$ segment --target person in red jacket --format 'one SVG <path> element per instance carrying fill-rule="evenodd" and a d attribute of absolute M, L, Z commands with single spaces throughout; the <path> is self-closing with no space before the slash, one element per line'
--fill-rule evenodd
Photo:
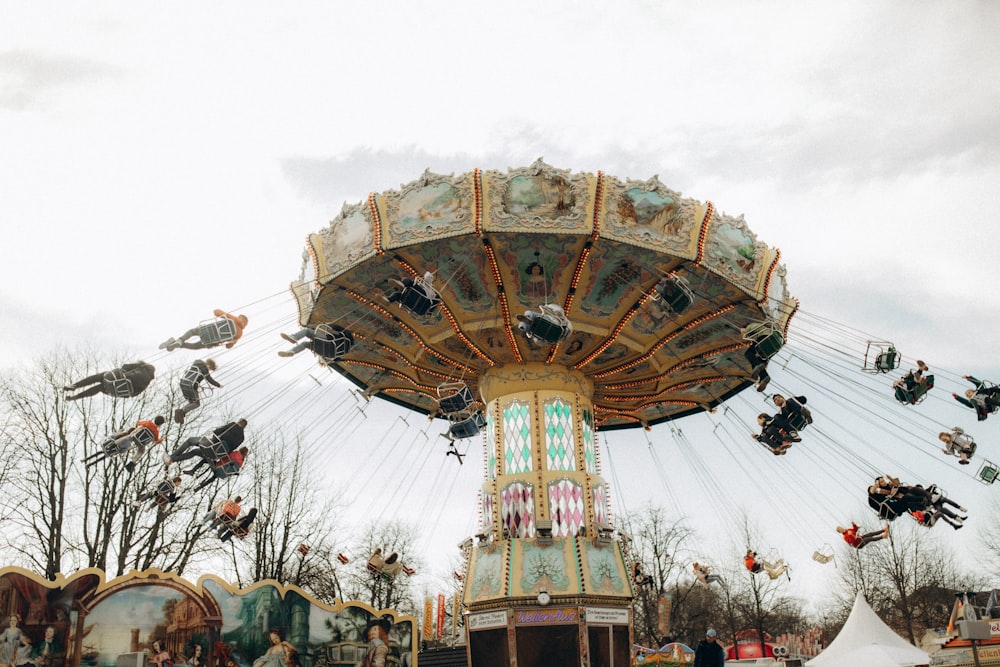
<path fill-rule="evenodd" d="M 152 421 L 144 420 L 138 421 L 134 427 L 122 430 L 109 437 L 102 445 L 101 451 L 92 453 L 81 460 L 88 467 L 102 460 L 133 450 L 133 460 L 128 462 L 125 467 L 127 471 L 132 472 L 138 460 L 150 445 L 164 442 L 159 433 L 159 427 L 166 421 L 163 416 L 157 415 Z"/>
<path fill-rule="evenodd" d="M 245 457 L 248 453 L 248 448 L 243 446 L 215 461 L 210 470 L 211 474 L 200 484 L 193 491 L 198 491 L 207 486 L 217 479 L 223 479 L 233 476 L 238 475 L 245 461 Z M 206 462 L 202 461 L 192 469 L 184 472 L 193 475 L 198 468 L 202 466 Z"/>
<path fill-rule="evenodd" d="M 171 338 L 160 344 L 159 348 L 171 351 L 179 348 L 192 349 L 202 349 L 214 347 L 224 344 L 227 349 L 231 349 L 241 337 L 249 319 L 244 315 L 233 315 L 219 309 L 214 309 L 213 314 L 217 319 L 190 329 L 178 338 Z M 196 337 L 198 340 L 188 340 Z"/>
<path fill-rule="evenodd" d="M 850 527 L 837 526 L 837 532 L 842 534 L 843 539 L 847 544 L 856 549 L 860 549 L 870 543 L 884 539 L 889 536 L 889 528 L 888 523 L 883 529 L 859 535 L 858 532 L 860 529 L 856 523 L 852 522 Z"/>

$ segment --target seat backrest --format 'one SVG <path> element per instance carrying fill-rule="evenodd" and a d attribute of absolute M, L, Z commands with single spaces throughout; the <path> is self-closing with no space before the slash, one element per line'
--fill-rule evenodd
<path fill-rule="evenodd" d="M 886 351 L 881 352 L 876 356 L 875 365 L 876 370 L 883 372 L 887 372 L 893 370 L 899 366 L 899 356 L 895 348 L 891 347 Z"/>
<path fill-rule="evenodd" d="M 137 429 L 133 434 L 133 439 L 138 446 L 147 447 L 155 443 L 155 437 L 151 430 L 144 426 Z"/>
<path fill-rule="evenodd" d="M 455 383 L 444 383 L 438 386 L 437 391 L 439 398 L 439 408 L 442 413 L 449 414 L 463 411 L 472 403 L 474 399 L 470 390 L 464 382 L 457 382 Z"/>
<path fill-rule="evenodd" d="M 824 564 L 831 562 L 834 558 L 834 555 L 831 550 L 830 552 L 825 552 L 825 550 L 815 550 L 812 556 L 813 560 L 819 563 Z"/>
<path fill-rule="evenodd" d="M 535 317 L 531 323 L 529 331 L 531 335 L 551 344 L 556 344 L 567 334 L 566 329 L 559 325 L 543 317 Z"/>
<path fill-rule="evenodd" d="M 680 314 L 690 306 L 692 302 L 691 296 L 678 288 L 672 294 L 664 294 L 664 301 L 670 308 L 674 314 Z"/>
<path fill-rule="evenodd" d="M 993 484 L 997 479 L 1000 468 L 995 464 L 989 461 L 984 461 L 977 473 L 977 479 L 986 484 Z"/>
<path fill-rule="evenodd" d="M 693 301 L 693 294 L 682 277 L 672 275 L 664 278 L 658 283 L 655 289 L 657 296 L 663 299 L 664 302 L 674 314 L 679 314 L 689 307 Z"/>
<path fill-rule="evenodd" d="M 424 293 L 423 290 L 412 287 L 406 287 L 403 292 L 400 299 L 400 304 L 416 315 L 421 316 L 426 314 L 434 304 Z"/>
<path fill-rule="evenodd" d="M 225 444 L 218 435 L 213 432 L 210 432 L 204 436 L 203 436 L 208 442 L 213 454 L 217 460 L 220 459 L 228 454 Z"/>
<path fill-rule="evenodd" d="M 794 430 L 802 430 L 806 427 L 808 423 L 802 412 L 790 412 L 788 415 L 787 420 Z"/>
<path fill-rule="evenodd" d="M 102 385 L 104 392 L 113 396 L 123 398 L 133 396 L 133 386 L 131 381 L 122 369 L 116 369 L 104 373 Z"/>
<path fill-rule="evenodd" d="M 214 345 L 228 341 L 235 337 L 236 333 L 236 326 L 234 322 L 227 318 L 219 318 L 200 323 L 198 327 L 198 333 L 201 343 L 205 346 L 209 346 Z"/>
<path fill-rule="evenodd" d="M 749 325 L 744 329 L 743 338 L 753 343 L 757 353 L 762 359 L 769 359 L 775 355 L 785 343 L 782 334 L 775 326 L 773 322 L 766 321 L 753 323 Z"/>

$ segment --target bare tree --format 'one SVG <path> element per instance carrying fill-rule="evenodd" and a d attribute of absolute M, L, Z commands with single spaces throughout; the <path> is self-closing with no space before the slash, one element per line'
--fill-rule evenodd
<path fill-rule="evenodd" d="M 726 614 L 734 636 L 738 626 L 752 628 L 756 631 L 761 650 L 761 655 L 765 655 L 765 635 L 788 630 L 787 619 L 791 617 L 801 618 L 801 609 L 793 598 L 782 594 L 781 589 L 788 580 L 783 574 L 774 579 L 765 572 L 755 573 L 745 569 L 740 576 L 732 575 L 726 590 Z M 753 545 L 761 543 L 759 532 L 750 522 L 748 516 L 743 517 L 743 536 L 745 545 Z M 736 550 L 741 550 L 742 546 L 737 546 Z"/>
<path fill-rule="evenodd" d="M 689 596 L 691 586 L 682 589 L 677 583 L 685 572 L 688 559 L 688 544 L 694 532 L 685 525 L 683 518 L 670 517 L 666 509 L 660 506 L 645 505 L 622 523 L 629 538 L 626 542 L 629 557 L 641 567 L 645 579 L 638 585 L 634 608 L 636 640 L 653 644 L 659 640 L 658 596 L 665 593 L 671 594 L 671 627 L 675 616 L 683 613 L 683 608 Z"/>
<path fill-rule="evenodd" d="M 983 528 L 979 532 L 981 547 L 985 557 L 979 561 L 990 568 L 990 573 L 995 576 L 1000 576 L 1000 532 L 995 529 L 1000 519 L 1000 499 L 994 498 L 989 505 L 987 512 L 987 520 L 982 524 Z"/>
<path fill-rule="evenodd" d="M 53 578 L 62 568 L 65 549 L 63 528 L 70 482 L 71 436 L 73 430 L 70 406 L 57 397 L 62 375 L 54 362 L 48 361 L 39 363 L 35 373 L 11 372 L 0 379 L 0 399 L 8 419 L 5 431 L 5 448 L 18 453 L 8 489 L 4 496 L 7 506 L 4 513 L 17 527 L 7 545 L 22 561 L 48 578 Z"/>
<path fill-rule="evenodd" d="M 0 447 L 16 452 L 2 502 L 13 529 L 4 531 L 7 560 L 18 562 L 52 579 L 56 573 L 86 567 L 99 567 L 116 576 L 134 568 L 158 567 L 182 573 L 192 559 L 202 553 L 194 544 L 202 533 L 195 524 L 197 502 L 190 497 L 161 514 L 132 502 L 140 493 L 160 480 L 165 473 L 157 451 L 147 453 L 131 472 L 126 469 L 127 455 L 116 456 L 88 467 L 78 461 L 85 455 L 99 450 L 107 436 L 157 414 L 169 414 L 174 398 L 170 378 L 160 378 L 138 397 L 126 399 L 97 396 L 72 402 L 66 401 L 63 386 L 98 369 L 115 367 L 119 364 L 103 361 L 95 352 L 83 349 L 73 352 L 61 350 L 24 368 L 10 371 L 0 376 L 0 412 L 6 415 Z M 168 437 L 171 423 L 160 429 Z"/>
<path fill-rule="evenodd" d="M 353 560 L 350 568 L 346 569 L 343 579 L 344 593 L 351 599 L 364 601 L 377 609 L 392 608 L 407 613 L 418 614 L 418 608 L 409 576 L 402 573 L 392 578 L 367 568 L 368 555 L 373 553 L 376 548 L 380 548 L 383 554 L 397 553 L 411 568 L 420 569 L 422 564 L 413 549 L 416 542 L 416 531 L 413 526 L 397 521 L 384 521 L 367 527 L 365 531 L 352 547 L 352 553 L 361 555 Z"/>
<path fill-rule="evenodd" d="M 246 548 L 233 548 L 231 555 L 236 573 L 250 572 L 253 580 L 271 579 L 313 590 L 327 600 L 339 595 L 339 580 L 330 571 L 336 559 L 335 535 L 338 527 L 336 517 L 340 514 L 334 490 L 323 486 L 324 479 L 313 474 L 300 440 L 289 441 L 279 431 L 273 435 L 254 438 L 243 477 L 249 475 L 250 490 L 243 493 L 245 505 L 254 505 L 259 511 L 252 531 L 244 542 Z"/>
<path fill-rule="evenodd" d="M 930 531 L 916 524 L 896 523 L 891 538 L 857 551 L 853 549 L 842 561 L 845 565 L 841 570 L 841 576 L 853 593 L 863 592 L 867 600 L 883 620 L 915 645 L 927 629 L 944 626 L 947 622 L 955 591 L 975 590 L 984 586 L 983 578 L 957 570 L 954 554 L 933 537 Z M 841 599 L 844 606 L 848 606 L 848 599 Z"/>

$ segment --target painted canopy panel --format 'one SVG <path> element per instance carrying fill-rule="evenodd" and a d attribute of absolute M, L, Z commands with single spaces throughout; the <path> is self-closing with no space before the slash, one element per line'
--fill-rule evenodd
<path fill-rule="evenodd" d="M 693 259 L 697 256 L 699 232 L 708 209 L 703 203 L 681 197 L 680 193 L 669 190 L 655 176 L 644 182 L 628 180 L 624 183 L 608 177 L 602 190 L 603 216 L 601 220 L 601 231 L 610 238 L 687 259 Z"/>
<path fill-rule="evenodd" d="M 468 607 L 503 599 L 534 599 L 542 589 L 551 595 L 630 599 L 633 594 L 624 559 L 618 542 L 597 545 L 593 539 L 584 537 L 554 538 L 551 544 L 541 545 L 535 540 L 511 540 L 480 546 L 471 551 L 464 602 Z"/>

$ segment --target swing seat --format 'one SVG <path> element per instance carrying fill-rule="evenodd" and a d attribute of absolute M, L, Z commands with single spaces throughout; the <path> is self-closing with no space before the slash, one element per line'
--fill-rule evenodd
<path fill-rule="evenodd" d="M 146 427 L 141 427 L 137 431 L 116 439 L 114 438 L 109 438 L 102 443 L 103 450 L 107 456 L 114 456 L 126 452 L 135 447 L 140 448 L 144 450 L 151 445 L 155 443 L 155 438 L 152 432 Z"/>
<path fill-rule="evenodd" d="M 899 365 L 900 361 L 899 356 L 895 348 L 891 347 L 886 351 L 881 352 L 877 355 L 874 364 L 874 369 L 880 373 L 885 373 L 896 369 Z"/>
<path fill-rule="evenodd" d="M 234 461 L 230 461 L 220 466 L 213 464 L 212 471 L 215 477 L 219 479 L 227 479 L 230 477 L 237 476 L 240 472 L 240 465 Z"/>
<path fill-rule="evenodd" d="M 753 343 L 758 356 L 762 359 L 766 360 L 771 358 L 780 350 L 784 343 L 784 339 L 781 333 L 771 321 L 754 323 L 747 326 L 744 333 L 743 338 Z"/>
<path fill-rule="evenodd" d="M 925 375 L 921 381 L 911 389 L 901 386 L 895 387 L 895 398 L 901 403 L 914 405 L 922 402 L 930 388 L 934 386 L 934 375 Z"/>
<path fill-rule="evenodd" d="M 832 548 L 829 544 L 825 544 L 813 552 L 812 556 L 813 560 L 821 564 L 826 564 L 834 560 L 834 553 Z"/>
<path fill-rule="evenodd" d="M 563 327 L 542 317 L 535 317 L 532 321 L 529 331 L 530 335 L 551 344 L 555 344 L 564 338 L 567 332 Z"/>
<path fill-rule="evenodd" d="M 125 398 L 134 396 L 133 384 L 122 369 L 117 369 L 104 373 L 102 387 L 103 392 L 117 398 Z"/>
<path fill-rule="evenodd" d="M 222 515 L 220 518 L 219 523 L 235 537 L 243 541 L 249 533 L 253 530 L 255 524 L 253 523 L 246 527 L 241 527 L 239 524 L 241 517 L 232 517 L 228 515 Z"/>
<path fill-rule="evenodd" d="M 155 444 L 156 439 L 153 433 L 146 427 L 141 427 L 130 436 L 134 446 L 136 446 L 144 449 L 154 444 Z"/>
<path fill-rule="evenodd" d="M 1000 467 L 991 461 L 985 460 L 981 465 L 976 474 L 976 479 L 984 484 L 991 485 L 997 480 L 998 474 L 1000 474 Z"/>
<path fill-rule="evenodd" d="M 349 352 L 354 342 L 354 338 L 350 331 L 336 325 L 324 324 L 317 325 L 313 338 L 313 351 L 325 361 L 330 362 L 339 360 Z"/>
<path fill-rule="evenodd" d="M 437 301 L 427 297 L 425 293 L 421 288 L 414 286 L 407 286 L 402 291 L 399 302 L 401 306 L 416 316 L 424 316 L 433 308 L 437 305 Z"/>
<path fill-rule="evenodd" d="M 486 424 L 485 418 L 481 412 L 477 412 L 463 420 L 456 422 L 449 427 L 449 434 L 456 439 L 463 439 L 472 437 L 478 434 Z"/>
<path fill-rule="evenodd" d="M 472 394 L 466 383 L 462 382 L 453 382 L 451 383 L 443 383 L 438 386 L 437 390 L 439 401 L 439 409 L 442 414 L 446 415 L 450 415 L 463 412 L 473 403 L 474 399 Z"/>
<path fill-rule="evenodd" d="M 110 437 L 101 443 L 102 450 L 106 457 L 114 456 L 126 450 L 119 448 L 118 440 Z"/>
<path fill-rule="evenodd" d="M 787 420 L 794 430 L 801 431 L 807 427 L 809 423 L 802 412 L 792 412 L 788 415 Z"/>
<path fill-rule="evenodd" d="M 217 434 L 211 432 L 201 436 L 211 450 L 215 459 L 218 460 L 224 457 L 229 453 L 226 449 L 226 447 Z"/>
<path fill-rule="evenodd" d="M 656 300 L 662 300 L 673 314 L 679 315 L 693 303 L 694 296 L 684 279 L 674 274 L 663 278 L 657 283 L 652 297 Z"/>
<path fill-rule="evenodd" d="M 209 383 L 200 384 L 204 378 L 204 375 L 194 367 L 190 367 L 180 379 L 179 384 L 183 394 L 186 392 L 204 397 L 212 393 L 213 387 Z"/>
<path fill-rule="evenodd" d="M 255 523 L 251 523 L 250 525 L 245 528 L 241 527 L 237 525 L 230 529 L 233 536 L 241 540 L 243 540 L 253 531 Z"/>
<path fill-rule="evenodd" d="M 893 505 L 889 499 L 883 500 L 881 496 L 869 494 L 868 502 L 870 507 L 875 510 L 879 518 L 890 522 L 899 517 L 901 513 L 897 507 Z"/>
<path fill-rule="evenodd" d="M 198 330 L 198 334 L 201 344 L 205 347 L 211 347 L 225 343 L 233 339 L 236 335 L 236 324 L 231 320 L 227 318 L 220 318 L 212 320 L 206 321 L 199 323 Z"/>
<path fill-rule="evenodd" d="M 882 373 L 886 373 L 899 367 L 900 363 L 901 357 L 891 341 L 885 341 L 869 340 L 865 351 L 864 364 L 861 370 L 866 372 L 878 374 Z"/>
<path fill-rule="evenodd" d="M 966 449 L 962 450 L 954 451 L 953 456 L 960 458 L 963 451 L 966 455 L 970 460 L 974 455 L 977 449 L 977 443 L 973 440 L 970 445 Z"/>

